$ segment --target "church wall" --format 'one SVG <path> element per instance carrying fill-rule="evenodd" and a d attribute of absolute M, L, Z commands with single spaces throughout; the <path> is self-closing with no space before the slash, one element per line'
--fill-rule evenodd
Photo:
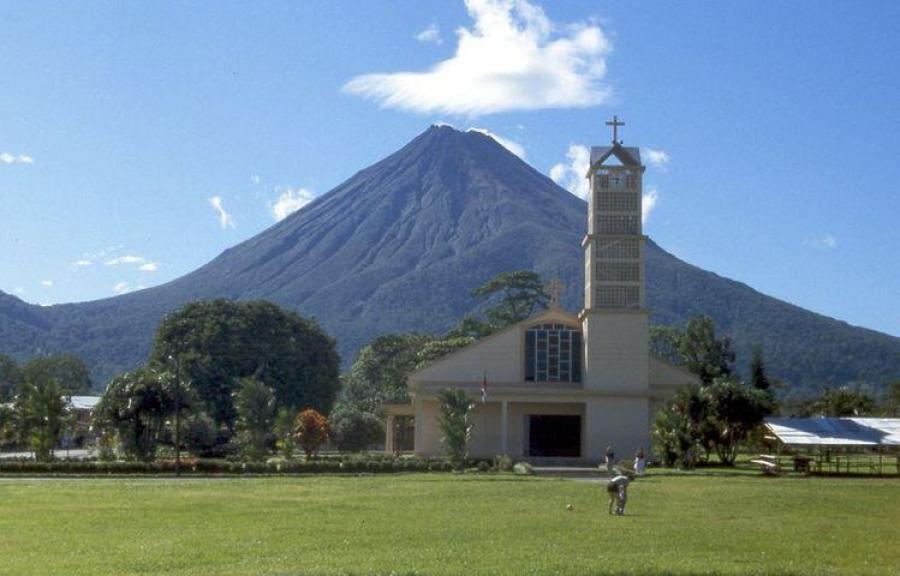
<path fill-rule="evenodd" d="M 631 458 L 642 444 L 647 451 L 650 447 L 649 428 L 649 398 L 601 398 L 588 400 L 585 407 L 586 419 L 585 457 L 598 460 L 604 458 L 606 446 L 612 446 L 618 460 Z"/>
<path fill-rule="evenodd" d="M 649 390 L 648 337 L 648 315 L 643 312 L 592 312 L 585 315 L 583 323 L 585 346 L 585 368 L 584 387 L 591 390 L 636 392 Z"/>

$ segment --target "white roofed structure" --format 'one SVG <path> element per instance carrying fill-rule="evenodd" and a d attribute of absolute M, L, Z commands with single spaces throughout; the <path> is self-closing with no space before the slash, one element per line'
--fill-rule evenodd
<path fill-rule="evenodd" d="M 863 447 L 872 448 L 880 446 L 888 446 L 900 448 L 900 418 L 847 418 L 823 417 L 821 418 L 766 418 L 766 425 L 770 432 L 785 446 L 800 447 L 830 446 L 835 447 Z"/>

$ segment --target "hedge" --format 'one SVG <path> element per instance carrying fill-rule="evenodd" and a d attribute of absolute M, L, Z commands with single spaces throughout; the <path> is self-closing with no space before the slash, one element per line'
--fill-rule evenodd
<path fill-rule="evenodd" d="M 451 471 L 450 462 L 432 459 L 394 459 L 360 460 L 349 459 L 341 461 L 335 459 L 303 461 L 267 462 L 237 462 L 225 460 L 191 459 L 182 462 L 181 473 L 187 475 L 267 475 L 290 474 L 342 474 Z M 31 475 L 125 475 L 138 474 L 142 475 L 175 474 L 175 462 L 171 460 L 152 462 L 125 462 L 81 461 L 65 460 L 49 462 L 37 462 L 29 460 L 0 461 L 0 475 L 26 474 Z"/>

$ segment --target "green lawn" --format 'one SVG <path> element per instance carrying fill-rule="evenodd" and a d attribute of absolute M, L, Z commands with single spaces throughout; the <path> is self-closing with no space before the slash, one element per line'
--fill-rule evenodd
<path fill-rule="evenodd" d="M 184 574 L 207 575 L 386 573 L 454 574 L 646 574 L 898 574 L 900 568 L 900 479 L 786 478 L 720 474 L 648 476 L 632 484 L 627 517 L 608 517 L 601 486 L 583 481 L 480 475 L 425 474 L 396 476 L 194 479 L 0 479 L 0 575 Z"/>

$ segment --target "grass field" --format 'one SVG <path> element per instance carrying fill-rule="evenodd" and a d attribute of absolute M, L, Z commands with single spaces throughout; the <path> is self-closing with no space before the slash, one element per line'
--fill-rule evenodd
<path fill-rule="evenodd" d="M 507 476 L 442 474 L 350 477 L 139 479 L 0 479 L 0 575 L 98 575 L 102 574 L 265 575 L 372 573 L 464 574 L 898 574 L 900 567 L 900 483 L 897 479 L 785 478 L 709 474 L 651 475 L 632 484 L 627 517 L 607 516 L 601 486 L 592 482 Z"/>

